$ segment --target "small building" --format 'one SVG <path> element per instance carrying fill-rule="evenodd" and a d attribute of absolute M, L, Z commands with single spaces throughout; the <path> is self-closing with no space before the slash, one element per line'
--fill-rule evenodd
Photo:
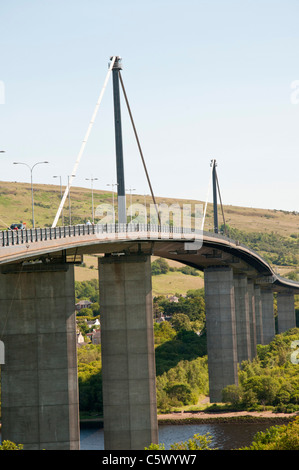
<path fill-rule="evenodd" d="M 80 311 L 83 308 L 89 308 L 92 304 L 93 303 L 88 300 L 80 300 L 79 302 L 75 304 L 75 307 L 76 311 Z"/>
<path fill-rule="evenodd" d="M 90 340 L 92 344 L 101 344 L 101 330 L 99 329 L 94 329 L 93 331 L 87 334 L 87 336 Z"/>
<path fill-rule="evenodd" d="M 96 319 L 92 321 L 87 321 L 87 326 L 90 328 L 96 327 L 100 327 L 100 323 L 99 319 Z"/>
<path fill-rule="evenodd" d="M 84 337 L 79 329 L 77 329 L 77 344 L 82 344 L 86 341 L 84 341 Z"/>

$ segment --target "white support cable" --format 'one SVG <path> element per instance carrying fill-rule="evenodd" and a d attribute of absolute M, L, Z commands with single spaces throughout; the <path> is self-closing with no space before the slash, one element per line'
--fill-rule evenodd
<path fill-rule="evenodd" d="M 52 225 L 52 228 L 56 227 L 57 222 L 60 216 L 60 214 L 64 205 L 70 189 L 73 178 L 76 176 L 76 172 L 82 156 L 90 133 L 96 117 L 102 99 L 112 70 L 117 56 L 113 56 L 106 78 L 98 100 L 93 114 L 86 133 L 83 141 L 72 172 L 69 179 L 69 183 L 65 190 L 64 194 L 59 207 Z"/>
<path fill-rule="evenodd" d="M 208 189 L 206 201 L 205 206 L 202 222 L 202 225 L 201 230 L 205 229 L 204 228 L 204 225 L 206 213 L 208 201 L 210 191 L 212 180 L 213 166 L 211 170 L 211 171 L 209 184 Z"/>

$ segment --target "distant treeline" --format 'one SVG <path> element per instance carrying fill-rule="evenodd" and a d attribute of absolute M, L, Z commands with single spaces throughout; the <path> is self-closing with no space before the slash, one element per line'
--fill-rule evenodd
<path fill-rule="evenodd" d="M 299 261 L 299 234 L 291 234 L 290 237 L 285 237 L 273 232 L 269 233 L 263 232 L 245 232 L 229 226 L 220 225 L 220 231 L 225 234 L 230 238 L 237 240 L 241 243 L 246 245 L 260 254 L 269 263 L 280 266 L 296 266 Z"/>

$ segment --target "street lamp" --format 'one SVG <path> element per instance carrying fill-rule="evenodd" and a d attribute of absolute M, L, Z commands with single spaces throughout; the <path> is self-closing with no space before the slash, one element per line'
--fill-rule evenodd
<path fill-rule="evenodd" d="M 130 191 L 130 213 L 131 223 L 132 221 L 132 191 L 136 191 L 136 189 L 132 188 L 128 189 L 125 191 Z"/>
<path fill-rule="evenodd" d="M 26 166 L 30 169 L 31 177 L 31 190 L 32 208 L 32 222 L 33 228 L 35 228 L 34 211 L 34 207 L 33 190 L 33 182 L 32 173 L 35 166 L 41 164 L 46 164 L 50 162 L 46 161 L 42 161 L 44 162 L 39 162 L 35 163 L 31 168 L 28 164 L 21 162 L 13 162 L 13 164 L 21 164 Z"/>
<path fill-rule="evenodd" d="M 114 186 L 118 186 L 118 183 L 113 183 L 111 184 L 107 184 L 107 186 L 111 186 L 112 188 L 112 193 L 113 209 L 113 224 L 115 224 L 115 218 L 114 203 Z"/>
<path fill-rule="evenodd" d="M 71 211 L 70 196 L 70 186 L 69 179 L 70 177 L 74 177 L 77 175 L 69 175 L 67 176 L 68 180 L 68 192 L 69 208 L 69 225 L 71 225 Z"/>
<path fill-rule="evenodd" d="M 62 180 L 61 176 L 55 176 L 57 175 L 53 176 L 53 178 L 59 178 L 60 180 L 60 187 L 61 201 L 62 199 Z M 62 213 L 61 211 L 62 219 L 62 225 L 63 227 L 64 223 L 63 208 L 62 206 Z"/>
<path fill-rule="evenodd" d="M 92 219 L 94 225 L 94 208 L 93 191 L 93 181 L 98 180 L 98 178 L 85 178 L 85 180 L 91 181 L 91 186 L 92 202 Z"/>

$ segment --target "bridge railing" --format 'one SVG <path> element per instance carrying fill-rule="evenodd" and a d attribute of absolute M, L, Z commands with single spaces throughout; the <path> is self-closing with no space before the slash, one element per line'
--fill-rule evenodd
<path fill-rule="evenodd" d="M 0 246 L 4 247 L 58 239 L 90 235 L 100 237 L 105 234 L 136 233 L 146 232 L 147 233 L 158 233 L 165 234 L 190 235 L 194 237 L 203 233 L 202 231 L 196 229 L 167 225 L 145 224 L 117 224 L 82 224 L 70 226 L 61 226 L 53 228 L 36 228 L 20 230 L 8 230 L 0 232 Z"/>
<path fill-rule="evenodd" d="M 130 234 L 133 239 L 143 236 L 150 239 L 159 238 L 186 239 L 203 240 L 203 236 L 214 238 L 218 240 L 222 239 L 226 242 L 245 248 L 251 252 L 255 256 L 260 258 L 260 255 L 250 248 L 219 233 L 207 232 L 194 228 L 168 225 L 148 224 L 139 224 L 133 223 L 121 224 L 117 223 L 113 224 L 101 224 L 81 224 L 70 226 L 60 226 L 53 228 L 48 227 L 19 230 L 12 230 L 0 231 L 0 248 L 29 244 L 51 240 L 68 238 L 72 237 L 89 236 L 100 238 L 121 238 L 123 234 Z"/>

